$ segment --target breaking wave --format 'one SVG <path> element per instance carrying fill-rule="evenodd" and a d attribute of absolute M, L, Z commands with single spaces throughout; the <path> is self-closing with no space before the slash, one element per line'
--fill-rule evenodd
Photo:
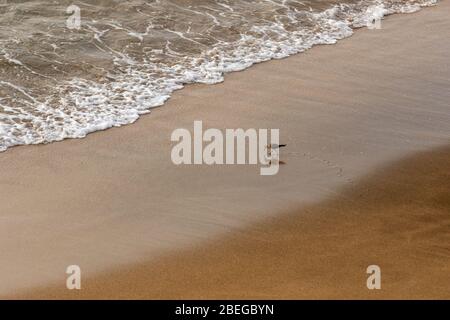
<path fill-rule="evenodd" d="M 225 73 L 242 70 L 256 63 L 273 59 L 278 59 L 302 52 L 318 44 L 331 44 L 352 34 L 354 28 L 365 27 L 389 14 L 414 12 L 425 6 L 435 5 L 436 0 L 363 0 L 358 2 L 277 0 L 201 0 L 143 1 L 88 0 L 83 2 L 61 1 L 56 5 L 47 1 L 10 1 L 0 6 L 0 152 L 16 145 L 46 143 L 67 138 L 80 138 L 91 132 L 131 123 L 154 107 L 160 106 L 178 89 L 189 83 L 215 84 L 222 81 Z M 71 17 L 65 12 L 72 3 L 80 9 L 81 23 L 79 29 L 68 29 L 66 20 Z"/>

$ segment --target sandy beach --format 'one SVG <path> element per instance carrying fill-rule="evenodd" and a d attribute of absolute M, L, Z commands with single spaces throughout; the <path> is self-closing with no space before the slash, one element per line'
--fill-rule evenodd
<path fill-rule="evenodd" d="M 406 158 L 381 169 L 358 182 L 327 201 L 268 219 L 251 227 L 232 233 L 215 242 L 171 255 L 156 262 L 150 262 L 109 273 L 88 280 L 82 291 L 74 293 L 60 286 L 42 289 L 24 297 L 106 299 L 232 299 L 238 298 L 246 299 L 450 299 L 450 233 L 450 169 L 450 148 L 446 147 Z M 367 290 L 365 268 L 374 264 L 379 265 L 382 271 L 382 290 Z"/>
<path fill-rule="evenodd" d="M 380 30 L 360 29 L 351 37 L 330 46 L 320 46 L 298 55 L 257 65 L 243 72 L 228 74 L 224 83 L 216 85 L 192 85 L 176 93 L 169 102 L 131 125 L 88 135 L 85 139 L 71 140 L 45 145 L 15 147 L 0 155 L 0 260 L 0 298 L 11 298 L 395 298 L 450 298 L 450 209 L 449 196 L 450 152 L 450 43 L 448 39 L 450 3 L 444 0 L 439 5 L 413 14 L 392 16 L 384 20 Z M 259 166 L 175 166 L 171 160 L 171 132 L 178 128 L 192 129 L 194 120 L 202 120 L 206 128 L 280 128 L 280 141 L 288 145 L 281 155 L 284 164 L 276 176 L 259 176 Z M 366 267 L 372 264 L 381 265 L 383 278 L 382 291 L 369 291 L 366 287 Z M 74 264 L 82 268 L 82 291 L 66 291 L 66 266 Z"/>

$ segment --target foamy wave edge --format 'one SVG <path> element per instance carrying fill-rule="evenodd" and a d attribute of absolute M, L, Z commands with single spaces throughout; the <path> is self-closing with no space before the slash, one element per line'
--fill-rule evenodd
<path fill-rule="evenodd" d="M 48 101 L 43 102 L 33 101 L 37 108 L 44 116 L 38 117 L 25 113 L 20 116 L 34 124 L 30 127 L 14 127 L 15 131 L 22 132 L 19 136 L 11 134 L 12 128 L 0 122 L 0 153 L 13 146 L 48 143 L 71 138 L 84 138 L 88 133 L 133 123 L 143 114 L 149 113 L 152 108 L 163 105 L 173 92 L 182 88 L 187 84 L 196 83 L 215 84 L 223 81 L 226 73 L 243 70 L 255 64 L 273 59 L 279 59 L 303 52 L 318 44 L 335 44 L 338 40 L 352 36 L 353 29 L 366 26 L 374 19 L 380 19 L 390 14 L 416 12 L 422 8 L 435 5 L 439 0 L 424 0 L 417 4 L 391 4 L 385 1 L 372 1 L 365 5 L 360 2 L 354 5 L 344 4 L 337 5 L 322 12 L 304 12 L 324 29 L 320 34 L 305 34 L 305 30 L 289 32 L 285 30 L 287 37 L 284 41 L 267 41 L 243 35 L 239 41 L 231 43 L 222 43 L 203 53 L 201 57 L 193 58 L 187 62 L 191 67 L 177 65 L 169 67 L 149 64 L 140 69 L 129 68 L 129 73 L 110 83 L 103 84 L 76 78 L 57 87 L 61 94 L 60 103 L 65 107 L 60 109 L 48 107 Z M 263 32 L 267 30 L 275 30 L 281 26 L 275 24 L 256 28 L 253 32 Z M 155 79 L 149 74 L 156 69 L 168 77 Z M 0 120 L 9 116 L 0 113 Z M 117 102 L 116 92 L 120 92 L 120 98 Z M 32 130 L 36 127 L 40 127 L 39 133 Z M 1 105 L 6 111 L 12 108 Z"/>

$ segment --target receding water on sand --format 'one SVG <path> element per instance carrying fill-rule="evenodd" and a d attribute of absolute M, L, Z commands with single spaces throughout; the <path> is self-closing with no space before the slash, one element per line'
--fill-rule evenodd
<path fill-rule="evenodd" d="M 154 0 L 115 1 L 111 0 L 61 1 L 57 3 L 45 1 L 9 1 L 0 3 L 0 152 L 14 145 L 45 143 L 70 138 L 83 137 L 90 132 L 131 123 L 151 108 L 162 105 L 170 96 L 172 92 L 187 83 L 215 83 L 223 81 L 223 73 L 245 69 L 255 63 L 275 58 L 282 58 L 305 50 L 316 44 L 331 44 L 352 34 L 352 28 L 365 26 L 371 19 L 398 12 L 414 12 L 425 6 L 434 4 L 437 0 L 367 0 L 357 1 L 237 0 L 166 1 Z M 80 8 L 81 22 L 80 30 L 67 28 L 67 9 L 71 4 Z"/>

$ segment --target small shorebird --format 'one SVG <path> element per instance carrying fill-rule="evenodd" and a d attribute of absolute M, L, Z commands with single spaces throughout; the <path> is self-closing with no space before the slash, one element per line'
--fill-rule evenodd
<path fill-rule="evenodd" d="M 274 149 L 278 149 L 284 147 L 288 146 L 286 145 L 288 144 L 269 144 L 268 146 L 267 144 L 267 149 L 269 150 Z"/>
<path fill-rule="evenodd" d="M 270 144 L 266 146 L 267 154 L 270 158 L 272 155 L 272 150 L 277 150 L 279 149 L 287 146 L 287 144 Z M 283 164 L 284 164 L 284 162 L 277 159 L 278 163 Z M 270 159 L 269 164 L 272 164 L 272 160 L 271 161 Z M 279 157 L 279 154 L 278 155 Z"/>

